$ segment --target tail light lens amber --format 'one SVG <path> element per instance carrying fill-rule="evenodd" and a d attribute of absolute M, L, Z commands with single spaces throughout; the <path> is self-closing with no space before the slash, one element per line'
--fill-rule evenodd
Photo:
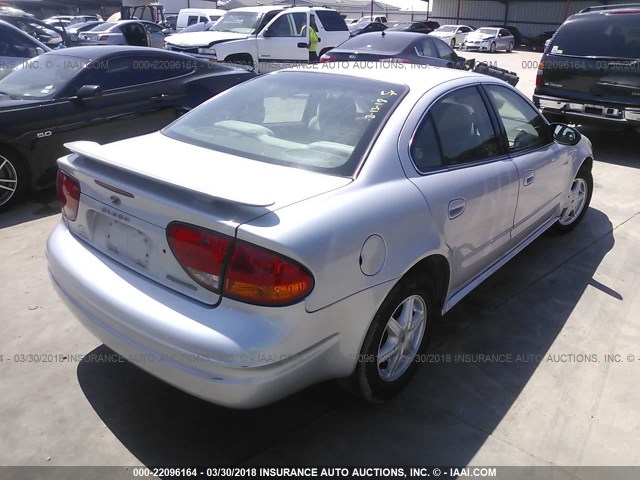
<path fill-rule="evenodd" d="M 265 306 L 282 306 L 297 303 L 306 297 L 311 291 L 314 285 L 313 276 L 306 268 L 294 261 L 275 252 L 215 232 L 191 225 L 173 222 L 167 229 L 167 237 L 172 252 L 184 270 L 192 279 L 205 288 L 230 298 L 247 303 Z"/>

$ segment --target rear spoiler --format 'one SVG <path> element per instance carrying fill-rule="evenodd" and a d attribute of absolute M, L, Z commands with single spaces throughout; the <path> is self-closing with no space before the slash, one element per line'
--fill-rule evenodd
<path fill-rule="evenodd" d="M 178 188 L 184 191 L 201 195 L 217 200 L 253 207 L 267 207 L 275 204 L 275 201 L 269 198 L 262 198 L 248 189 L 243 190 L 226 188 L 219 185 L 215 193 L 210 192 L 197 182 L 186 184 L 175 183 L 170 179 L 151 175 L 147 172 L 137 170 L 130 167 L 124 162 L 110 156 L 103 146 L 95 142 L 87 141 L 74 141 L 63 145 L 75 154 L 106 165 L 113 168 L 156 182 L 164 184 L 173 188 Z"/>

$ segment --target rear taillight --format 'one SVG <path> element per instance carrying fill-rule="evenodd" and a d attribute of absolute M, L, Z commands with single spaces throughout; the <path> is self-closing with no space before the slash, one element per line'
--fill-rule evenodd
<path fill-rule="evenodd" d="M 319 63 L 325 63 L 332 62 L 336 59 L 328 53 L 324 53 L 326 54 L 321 55 L 319 59 Z"/>
<path fill-rule="evenodd" d="M 309 294 L 313 288 L 313 277 L 305 268 L 294 261 L 271 251 L 239 240 L 235 241 L 230 237 L 191 225 L 175 223 L 167 227 L 167 237 L 171 250 L 182 267 L 192 279 L 205 288 L 227 297 L 248 303 L 267 306 L 282 306 L 299 302 Z"/>
<path fill-rule="evenodd" d="M 535 84 L 537 88 L 538 87 L 542 86 L 543 74 L 544 68 L 544 64 L 541 60 L 541 62 L 539 62 L 537 71 L 536 76 L 536 80 Z"/>
<path fill-rule="evenodd" d="M 224 292 L 225 296 L 249 303 L 270 306 L 277 306 L 296 303 L 306 297 L 311 291 L 313 287 L 313 279 L 310 273 L 303 267 L 297 263 L 276 253 L 238 240 L 234 248 L 225 277 Z"/>
<path fill-rule="evenodd" d="M 206 289 L 220 293 L 221 279 L 227 255 L 231 244 L 232 238 L 190 225 L 177 223 L 169 226 L 167 230 L 168 243 L 174 255 L 182 267 L 191 278 Z"/>
<path fill-rule="evenodd" d="M 75 221 L 77 217 L 81 191 L 79 182 L 72 177 L 68 175 L 61 170 L 58 170 L 56 180 L 57 194 L 63 215 L 70 221 Z"/>

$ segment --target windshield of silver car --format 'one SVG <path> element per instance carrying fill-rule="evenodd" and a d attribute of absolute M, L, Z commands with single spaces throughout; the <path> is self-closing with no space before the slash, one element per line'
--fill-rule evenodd
<path fill-rule="evenodd" d="M 353 176 L 371 144 L 395 107 L 408 90 L 406 86 L 363 78 L 306 71 L 289 71 L 261 77 L 239 85 L 207 102 L 164 129 L 163 133 L 172 138 L 214 150 L 261 161 L 348 177 Z"/>

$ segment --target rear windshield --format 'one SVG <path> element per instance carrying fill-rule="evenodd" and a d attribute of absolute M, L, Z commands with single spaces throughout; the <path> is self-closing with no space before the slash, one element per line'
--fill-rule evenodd
<path fill-rule="evenodd" d="M 94 28 L 89 31 L 93 32 L 99 32 L 108 30 L 115 25 L 114 23 L 106 22 L 95 26 Z"/>
<path fill-rule="evenodd" d="M 296 71 L 264 76 L 252 81 L 241 84 L 198 107 L 163 130 L 164 135 L 195 145 L 260 161 L 347 177 L 353 176 L 367 148 L 407 90 L 405 86 L 361 78 L 306 71 Z"/>
<path fill-rule="evenodd" d="M 595 14 L 571 20 L 561 26 L 554 38 L 549 52 L 553 54 L 574 56 L 627 58 L 640 59 L 640 14 Z"/>
<path fill-rule="evenodd" d="M 343 50 L 356 50 L 360 53 L 367 53 L 371 52 L 382 53 L 395 54 L 404 50 L 410 42 L 416 38 L 410 34 L 405 35 L 399 34 L 387 34 L 383 36 L 379 33 L 368 33 L 353 37 L 339 45 L 338 49 Z"/>
<path fill-rule="evenodd" d="M 348 31 L 347 25 L 344 20 L 339 13 L 335 11 L 321 10 L 316 10 L 315 13 L 318 17 L 322 25 L 326 31 Z"/>

